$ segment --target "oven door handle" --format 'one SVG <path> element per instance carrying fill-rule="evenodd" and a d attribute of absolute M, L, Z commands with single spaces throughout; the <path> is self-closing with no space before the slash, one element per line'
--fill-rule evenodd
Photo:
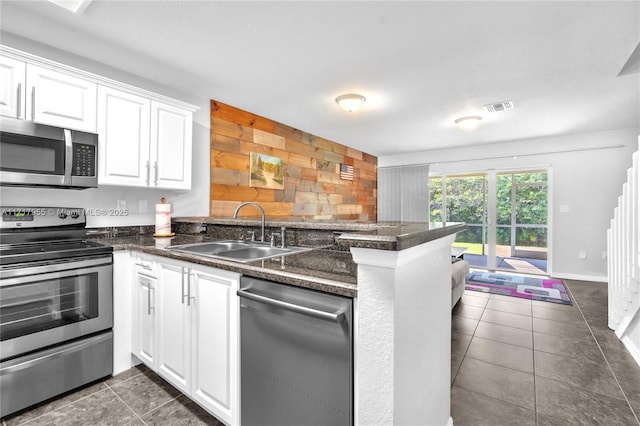
<path fill-rule="evenodd" d="M 77 262 L 61 263 L 57 263 L 49 265 L 9 269 L 0 271 L 0 287 L 11 285 L 18 283 L 24 283 L 25 277 L 38 276 L 38 280 L 50 278 L 58 278 L 66 276 L 76 276 L 78 269 L 83 269 L 83 273 L 90 273 L 98 270 L 99 266 L 112 266 L 112 257 L 110 256 L 100 257 L 93 259 L 86 259 Z"/>

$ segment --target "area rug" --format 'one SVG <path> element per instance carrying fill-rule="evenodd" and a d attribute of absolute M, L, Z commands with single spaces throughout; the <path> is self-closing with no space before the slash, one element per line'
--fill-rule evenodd
<path fill-rule="evenodd" d="M 466 289 L 469 290 L 502 295 L 556 303 L 560 304 L 573 305 L 562 281 L 560 280 L 519 275 L 504 273 L 494 273 L 483 271 L 473 271 L 466 277 Z"/>

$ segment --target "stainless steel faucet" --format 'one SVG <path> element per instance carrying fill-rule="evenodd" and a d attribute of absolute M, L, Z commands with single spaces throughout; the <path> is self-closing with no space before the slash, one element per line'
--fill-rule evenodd
<path fill-rule="evenodd" d="M 254 206 L 259 209 L 259 210 L 261 214 L 261 234 L 260 241 L 264 242 L 265 232 L 265 213 L 263 208 L 258 204 L 254 202 L 242 202 L 235 210 L 233 216 L 233 218 L 237 218 L 237 215 L 241 208 L 245 206 L 250 205 Z"/>

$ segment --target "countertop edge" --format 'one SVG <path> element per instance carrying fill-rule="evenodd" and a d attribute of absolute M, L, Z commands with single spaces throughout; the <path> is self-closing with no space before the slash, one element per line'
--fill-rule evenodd
<path fill-rule="evenodd" d="M 310 289 L 339 295 L 352 298 L 357 297 L 357 284 L 354 284 L 316 277 L 308 277 L 301 275 L 284 271 L 282 272 L 274 272 L 257 266 L 218 259 L 204 258 L 200 256 L 166 250 L 167 249 L 146 246 L 133 243 L 126 243 L 122 244 L 118 243 L 113 244 L 106 240 L 94 240 L 103 244 L 112 246 L 115 251 L 136 251 L 181 261 L 193 263 L 208 267 L 212 267 L 241 274 Z"/>

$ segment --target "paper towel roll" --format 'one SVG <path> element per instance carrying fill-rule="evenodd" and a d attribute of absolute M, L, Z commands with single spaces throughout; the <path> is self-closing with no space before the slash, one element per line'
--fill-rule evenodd
<path fill-rule="evenodd" d="M 172 235 L 171 230 L 171 204 L 155 204 L 155 235 Z"/>
<path fill-rule="evenodd" d="M 168 238 L 164 237 L 166 238 L 155 238 L 155 248 L 166 248 L 170 246 L 171 246 L 173 238 Z"/>

